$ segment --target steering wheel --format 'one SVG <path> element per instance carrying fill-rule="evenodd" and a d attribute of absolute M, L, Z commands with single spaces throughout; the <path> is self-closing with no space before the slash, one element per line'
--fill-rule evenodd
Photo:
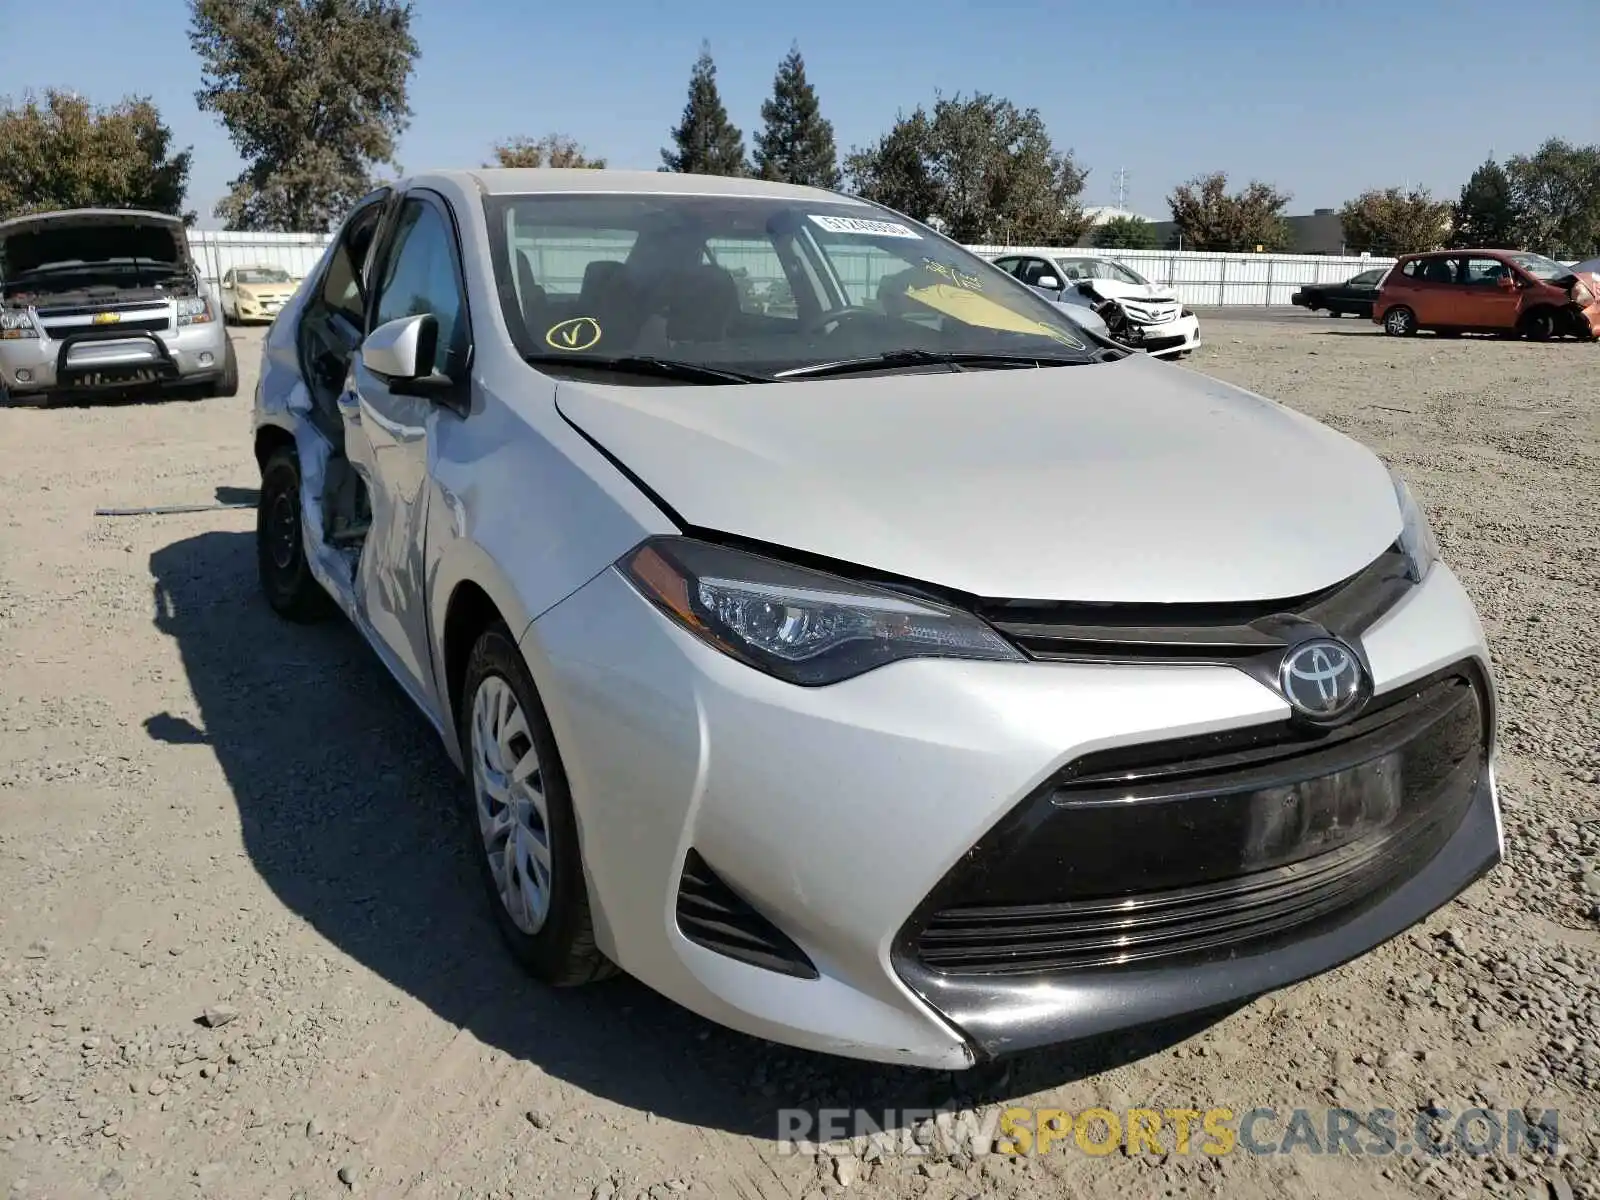
<path fill-rule="evenodd" d="M 861 305 L 849 305 L 827 312 L 808 324 L 804 331 L 806 333 L 828 333 L 845 321 L 865 316 L 877 317 L 883 315 L 875 309 Z"/>

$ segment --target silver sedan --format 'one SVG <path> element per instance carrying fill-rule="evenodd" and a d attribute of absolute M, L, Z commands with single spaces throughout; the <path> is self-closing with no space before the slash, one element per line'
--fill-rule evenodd
<path fill-rule="evenodd" d="M 269 334 L 255 413 L 261 583 L 272 607 L 294 621 L 343 611 L 428 718 L 467 779 L 472 851 L 505 944 L 542 981 L 572 985 L 621 969 L 705 1016 L 773 1040 L 844 1055 L 945 1068 L 1240 1000 L 1330 968 L 1416 923 L 1500 860 L 1494 685 L 1479 621 L 1403 482 L 1363 446 L 1282 406 L 1100 339 L 1017 280 L 915 221 L 856 198 L 758 181 L 652 173 L 489 170 L 419 176 L 364 199 Z"/>

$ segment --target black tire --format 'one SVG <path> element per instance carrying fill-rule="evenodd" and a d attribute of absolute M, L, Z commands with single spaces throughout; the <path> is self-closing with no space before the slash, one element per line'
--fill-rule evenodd
<path fill-rule="evenodd" d="M 257 528 L 258 571 L 263 594 L 277 615 L 306 625 L 323 619 L 333 612 L 332 602 L 312 574 L 305 555 L 301 529 L 300 470 L 295 450 L 284 446 L 272 453 L 263 469 L 258 505 Z"/>
<path fill-rule="evenodd" d="M 1327 311 L 1329 318 L 1338 319 L 1343 316 L 1343 310 L 1337 307 L 1330 306 Z"/>
<path fill-rule="evenodd" d="M 235 348 L 230 337 L 225 337 L 225 345 L 223 369 L 221 376 L 212 386 L 210 393 L 214 398 L 234 398 L 238 393 L 240 380 L 238 363 Z"/>
<path fill-rule="evenodd" d="M 571 794 L 552 729 L 519 649 L 505 626 L 497 621 L 481 635 L 470 654 L 458 710 L 458 739 L 467 771 L 471 810 L 466 826 L 471 849 L 500 935 L 515 959 L 536 979 L 550 986 L 577 986 L 616 975 L 617 969 L 597 948 Z M 540 786 L 547 812 L 546 830 L 551 859 L 549 908 L 543 922 L 533 934 L 517 926 L 500 895 L 480 826 L 471 725 L 478 690 L 493 678 L 509 686 L 523 714 L 537 759 Z"/>
<path fill-rule="evenodd" d="M 1414 336 L 1418 328 L 1415 313 L 1406 306 L 1400 305 L 1386 311 L 1383 325 L 1385 333 L 1391 336 Z"/>
<path fill-rule="evenodd" d="M 1519 323 L 1519 330 L 1524 337 L 1531 341 L 1543 342 L 1552 340 L 1557 334 L 1559 322 L 1556 311 L 1547 307 L 1532 309 L 1524 315 Z"/>

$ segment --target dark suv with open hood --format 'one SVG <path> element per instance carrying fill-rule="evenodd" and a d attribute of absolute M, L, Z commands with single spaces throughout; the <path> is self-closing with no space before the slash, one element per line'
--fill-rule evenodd
<path fill-rule="evenodd" d="M 55 394 L 178 388 L 209 395 L 232 396 L 238 391 L 238 372 L 235 353 L 216 304 L 194 266 L 182 220 L 166 214 L 128 210 L 86 209 L 26 216 L 0 223 L 0 394 L 47 398 Z"/>

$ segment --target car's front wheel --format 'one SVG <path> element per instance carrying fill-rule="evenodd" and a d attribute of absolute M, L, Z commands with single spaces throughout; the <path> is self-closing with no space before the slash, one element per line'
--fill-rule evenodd
<path fill-rule="evenodd" d="M 1396 306 L 1387 312 L 1384 319 L 1384 331 L 1391 336 L 1411 336 L 1417 332 L 1417 321 L 1414 312 L 1405 306 Z"/>
<path fill-rule="evenodd" d="M 459 741 L 470 781 L 473 813 L 468 832 L 499 931 L 514 956 L 536 978 L 550 985 L 569 986 L 604 978 L 616 970 L 596 946 L 586 884 L 571 796 L 552 731 L 520 652 L 506 627 L 496 623 L 481 636 L 471 653 L 461 699 Z"/>
<path fill-rule="evenodd" d="M 332 607 L 328 596 L 312 574 L 304 550 L 301 522 L 299 462 L 294 450 L 286 446 L 275 450 L 264 465 L 258 503 L 257 526 L 258 571 L 262 590 L 273 610 L 288 620 L 309 624 L 326 616 Z"/>

